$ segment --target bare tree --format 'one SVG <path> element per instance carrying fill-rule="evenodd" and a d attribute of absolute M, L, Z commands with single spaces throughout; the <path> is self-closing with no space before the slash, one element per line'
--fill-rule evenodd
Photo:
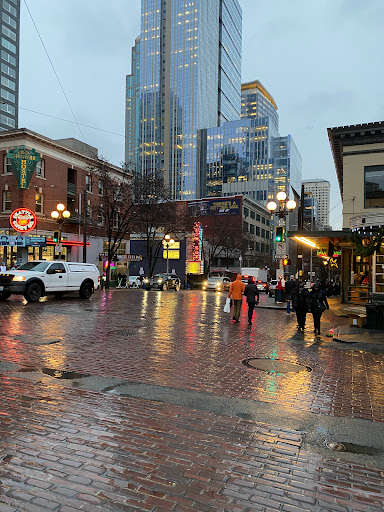
<path fill-rule="evenodd" d="M 106 237 L 107 255 L 106 286 L 108 289 L 110 282 L 110 273 L 111 263 L 116 260 L 119 249 L 122 241 L 131 230 L 133 226 L 136 212 L 132 194 L 132 188 L 135 179 L 131 172 L 127 172 L 123 167 L 119 172 L 113 168 L 105 158 L 98 158 L 92 168 L 93 174 L 97 176 L 98 181 L 97 185 L 100 198 L 97 210 L 97 218 L 94 222 Z"/>
<path fill-rule="evenodd" d="M 174 235 L 184 236 L 185 232 L 185 221 L 184 210 L 179 209 L 177 203 L 170 201 L 168 191 L 165 186 L 162 177 L 149 177 L 138 178 L 135 180 L 133 189 L 135 198 L 135 232 L 141 236 L 145 242 L 148 265 L 148 278 L 153 274 L 156 263 L 161 253 L 163 235 L 170 232 Z"/>

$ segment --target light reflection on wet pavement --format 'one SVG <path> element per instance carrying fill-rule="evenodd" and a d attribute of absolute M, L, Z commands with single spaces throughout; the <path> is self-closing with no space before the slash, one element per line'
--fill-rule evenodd
<path fill-rule="evenodd" d="M 69 512 L 75 510 L 177 512 L 207 511 L 244 512 L 259 510 L 306 511 L 382 510 L 384 489 L 382 469 L 312 452 L 302 447 L 303 432 L 153 401 L 114 396 L 63 387 L 56 379 L 41 374 L 33 382 L 9 376 L 5 370 L 0 376 L 0 480 L 3 491 L 0 495 L 0 512 L 38 510 Z M 359 350 L 339 350 L 324 334 L 320 341 L 313 336 L 310 316 L 305 334 L 297 333 L 294 316 L 288 317 L 284 311 L 257 309 L 252 327 L 247 325 L 245 304 L 240 325 L 233 325 L 223 310 L 225 296 L 197 291 L 167 292 L 133 290 L 99 291 L 89 302 L 71 298 L 26 305 L 18 299 L 0 303 L 0 361 L 31 368 L 47 368 L 209 393 L 270 403 L 296 410 L 337 417 L 384 421 L 383 355 Z M 278 359 L 312 368 L 312 372 L 272 373 L 247 368 L 241 361 L 252 357 Z M 61 339 L 60 343 L 39 345 L 16 340 L 21 335 Z M 322 331 L 347 322 L 326 311 Z"/>

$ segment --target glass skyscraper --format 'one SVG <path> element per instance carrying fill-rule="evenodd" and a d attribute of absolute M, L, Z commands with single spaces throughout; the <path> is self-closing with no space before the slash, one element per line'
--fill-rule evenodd
<path fill-rule="evenodd" d="M 241 84 L 241 117 L 244 118 L 253 119 L 257 117 L 270 117 L 275 129 L 278 130 L 279 122 L 277 111 L 278 108 L 273 98 L 261 83 L 259 80 L 254 80 L 256 81 Z"/>
<path fill-rule="evenodd" d="M 193 199 L 199 195 L 200 183 L 197 167 L 197 129 L 217 126 L 223 122 L 238 119 L 240 115 L 241 85 L 241 10 L 237 0 L 142 0 L 141 9 L 142 21 L 139 47 L 132 73 L 127 79 L 126 152 L 126 160 L 133 161 L 137 172 L 144 174 L 162 175 L 173 199 Z"/>
<path fill-rule="evenodd" d="M 1 21 L 1 47 L 0 98 L 0 130 L 10 130 L 18 127 L 18 101 L 19 79 L 19 41 L 20 37 L 19 33 L 20 21 L 20 0 L 4 0 L 0 3 Z"/>

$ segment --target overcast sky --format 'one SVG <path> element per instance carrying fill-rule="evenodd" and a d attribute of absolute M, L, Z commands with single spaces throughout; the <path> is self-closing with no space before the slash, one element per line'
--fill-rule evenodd
<path fill-rule="evenodd" d="M 239 0 L 243 13 L 243 58 L 242 81 L 260 80 L 274 98 L 278 106 L 281 136 L 291 133 L 303 158 L 303 179 L 320 178 L 329 180 L 331 185 L 331 221 L 335 230 L 341 228 L 340 196 L 326 129 L 330 127 L 384 120 L 383 68 L 384 42 L 383 34 L 384 0 L 268 0 Z M 130 73 L 131 48 L 140 30 L 140 0 L 26 0 L 29 8 L 78 122 L 100 130 L 82 126 L 80 133 L 26 7 L 25 0 L 21 0 L 20 116 L 18 126 L 28 128 L 51 138 L 75 137 L 97 147 L 101 154 L 117 165 L 124 159 L 124 126 L 125 76 Z M 41 115 L 42 113 L 73 122 L 68 122 Z"/>

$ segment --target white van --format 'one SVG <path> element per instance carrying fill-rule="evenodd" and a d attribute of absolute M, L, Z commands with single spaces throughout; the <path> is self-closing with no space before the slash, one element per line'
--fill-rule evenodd
<path fill-rule="evenodd" d="M 69 292 L 78 292 L 81 298 L 85 299 L 89 299 L 100 284 L 100 275 L 96 266 L 92 264 L 72 262 L 36 260 L 25 263 L 16 269 L 0 273 L 0 301 L 7 300 L 11 294 L 22 294 L 30 302 L 37 302 L 43 295 L 51 294 L 60 297 Z"/>

